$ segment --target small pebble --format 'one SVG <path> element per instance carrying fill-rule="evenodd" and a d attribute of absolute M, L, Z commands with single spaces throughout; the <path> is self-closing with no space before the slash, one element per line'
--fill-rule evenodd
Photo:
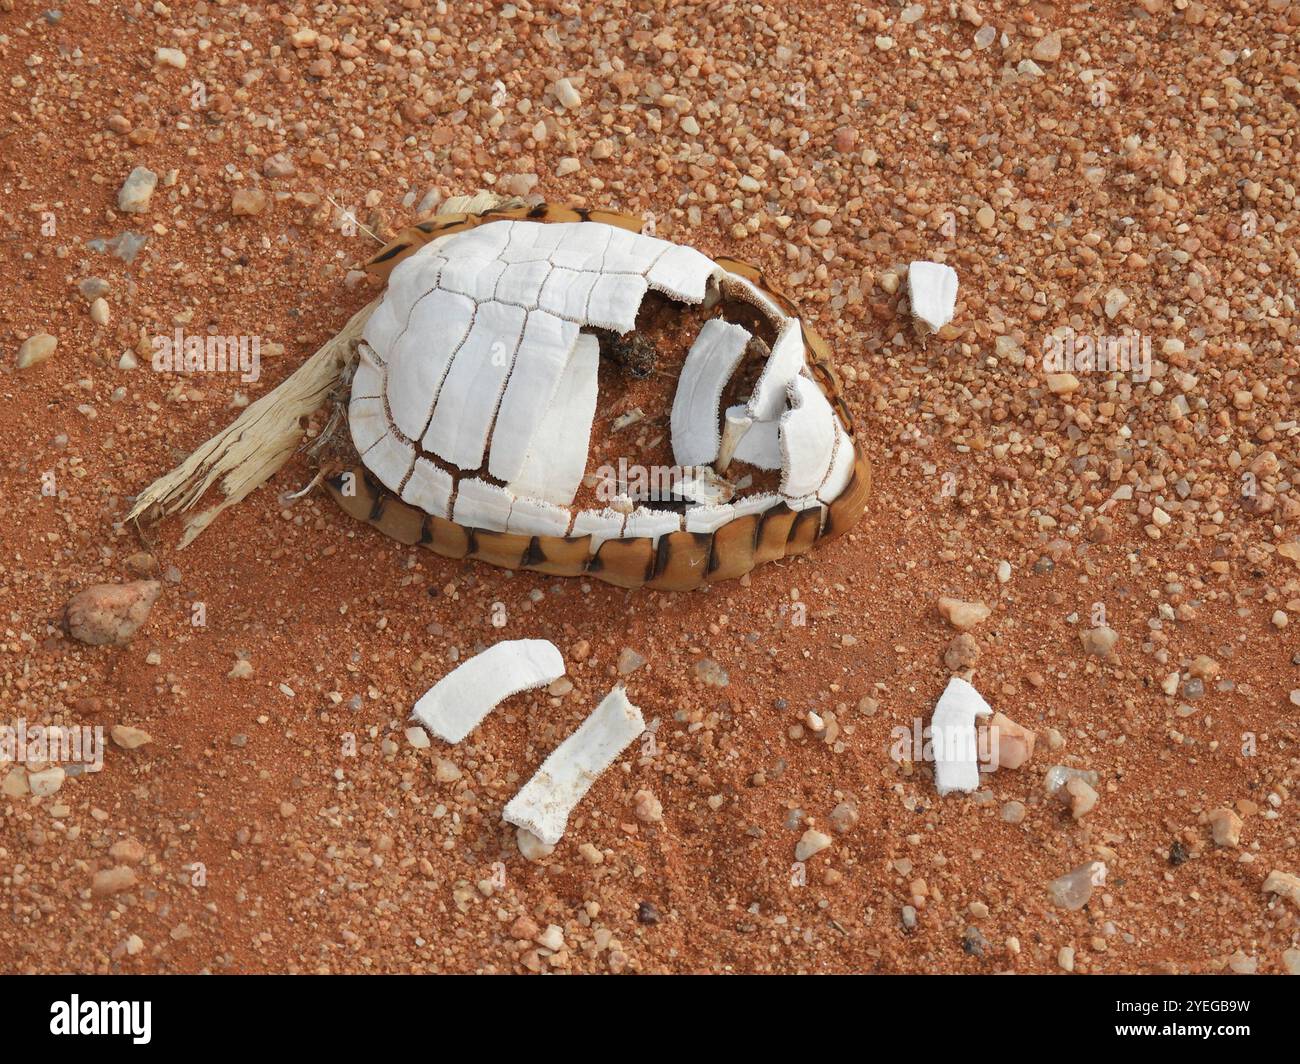
<path fill-rule="evenodd" d="M 118 209 L 126 213 L 143 213 L 148 210 L 153 192 L 157 184 L 157 175 L 152 171 L 142 166 L 137 166 L 130 173 L 119 191 L 118 198 Z"/>
<path fill-rule="evenodd" d="M 814 855 L 831 846 L 833 841 L 831 837 L 823 833 L 810 828 L 804 832 L 796 846 L 795 857 L 796 861 L 805 861 Z"/>
<path fill-rule="evenodd" d="M 41 332 L 33 335 L 26 339 L 18 349 L 16 365 L 20 371 L 45 362 L 53 355 L 58 344 L 57 338 L 50 334 Z"/>

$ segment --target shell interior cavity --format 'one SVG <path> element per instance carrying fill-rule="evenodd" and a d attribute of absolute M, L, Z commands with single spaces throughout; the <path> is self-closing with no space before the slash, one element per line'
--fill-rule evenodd
<path fill-rule="evenodd" d="M 545 686 L 564 675 L 565 667 L 561 653 L 550 641 L 542 639 L 503 640 L 463 663 L 443 678 L 416 702 L 412 716 L 437 737 L 453 744 L 460 742 L 503 700 L 515 694 Z"/>
<path fill-rule="evenodd" d="M 540 222 L 504 219 L 436 238 L 393 268 L 384 296 L 365 327 L 349 405 L 350 432 L 363 463 L 388 489 L 419 510 L 470 528 L 538 536 L 589 536 L 593 555 L 605 540 L 715 529 L 735 517 L 783 503 L 795 511 L 827 506 L 847 487 L 854 470 L 854 442 L 808 370 L 801 324 L 746 278 L 730 272 L 694 249 L 598 222 Z M 651 291 L 688 306 L 743 305 L 770 327 L 771 348 L 742 324 L 713 316 L 699 329 L 678 376 L 669 419 L 671 444 L 677 466 L 706 472 L 684 480 L 667 505 L 646 498 L 607 508 L 574 508 L 588 465 L 601 365 L 597 329 L 625 335 L 635 328 L 642 301 Z M 736 462 L 781 473 L 779 489 L 739 497 L 715 490 L 714 477 Z M 722 409 L 724 393 L 747 355 L 765 359 L 748 395 Z"/>

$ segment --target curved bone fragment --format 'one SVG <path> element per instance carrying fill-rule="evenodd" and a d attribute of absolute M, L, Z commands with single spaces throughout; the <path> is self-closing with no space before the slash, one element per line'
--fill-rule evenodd
<path fill-rule="evenodd" d="M 382 398 L 378 397 L 354 398 L 349 403 L 349 426 L 353 442 L 358 454 L 364 454 L 384 436 L 388 434 L 388 426 Z"/>
<path fill-rule="evenodd" d="M 419 507 L 428 513 L 441 518 L 449 517 L 453 481 L 451 475 L 424 457 L 417 457 L 400 494 L 403 500 Z"/>
<path fill-rule="evenodd" d="M 672 477 L 669 494 L 672 501 L 696 505 L 720 505 L 728 502 L 735 494 L 735 486 L 719 476 L 707 465 L 691 466 Z"/>
<path fill-rule="evenodd" d="M 979 787 L 979 773 L 976 718 L 993 715 L 991 708 L 971 683 L 953 676 L 937 703 L 930 726 L 936 788 L 940 796 L 956 791 L 971 793 Z"/>
<path fill-rule="evenodd" d="M 605 273 L 598 277 L 590 292 L 585 317 L 587 324 L 625 334 L 635 328 L 636 316 L 649 284 L 644 277 L 634 273 Z"/>
<path fill-rule="evenodd" d="M 743 497 L 731 503 L 735 517 L 741 517 L 761 513 L 783 501 L 777 493 L 766 492 Z"/>
<path fill-rule="evenodd" d="M 515 694 L 545 686 L 564 675 L 565 665 L 560 651 L 549 640 L 529 639 L 500 642 L 465 662 L 443 678 L 416 703 L 412 716 L 436 736 L 452 744 L 460 742 L 503 700 Z"/>
<path fill-rule="evenodd" d="M 453 358 L 469 334 L 475 318 L 476 307 L 468 298 L 436 289 L 411 306 L 408 326 L 388 348 L 375 348 L 383 353 L 386 367 L 386 393 L 389 410 L 395 427 L 409 439 L 419 440 L 427 425 Z"/>
<path fill-rule="evenodd" d="M 549 755 L 535 774 L 506 806 L 503 815 L 505 821 L 530 832 L 547 845 L 557 845 L 565 830 L 569 816 L 601 773 L 610 766 L 623 750 L 646 730 L 639 708 L 627 699 L 624 688 L 616 686 L 579 727 Z"/>
<path fill-rule="evenodd" d="M 837 420 L 836 425 L 836 438 L 834 454 L 829 472 L 817 493 L 819 500 L 828 505 L 844 491 L 852 477 L 855 463 L 855 453 L 852 439 Z"/>
<path fill-rule="evenodd" d="M 650 287 L 667 295 L 671 298 L 693 304 L 705 302 L 710 282 L 723 272 L 712 261 L 695 249 L 680 245 L 671 245 L 660 256 L 648 272 L 647 277 Z"/>
<path fill-rule="evenodd" d="M 639 506 L 628 515 L 624 528 L 623 536 L 629 538 L 650 538 L 656 545 L 660 536 L 682 530 L 683 516 L 678 513 L 643 506 Z"/>
<path fill-rule="evenodd" d="M 805 351 L 800 324 L 797 319 L 784 318 L 768 359 L 760 375 L 748 404 L 748 415 L 759 421 L 771 421 L 777 419 L 785 407 L 788 388 L 805 365 Z"/>
<path fill-rule="evenodd" d="M 815 494 L 830 471 L 835 447 L 837 423 L 833 409 L 823 393 L 810 379 L 801 376 L 794 379 L 789 389 L 791 409 L 780 418 L 779 429 L 783 475 L 779 490 L 784 497 L 798 498 Z"/>
<path fill-rule="evenodd" d="M 745 328 L 714 317 L 703 324 L 683 363 L 674 397 L 670 418 L 673 453 L 678 464 L 690 466 L 712 464 L 719 455 L 721 440 L 719 429 L 719 406 L 725 386 L 743 357 L 752 336 Z"/>
<path fill-rule="evenodd" d="M 748 414 L 745 406 L 735 406 L 727 409 L 724 419 L 715 466 L 719 472 L 726 472 L 736 454 L 738 448 L 753 425 L 753 420 Z"/>
<path fill-rule="evenodd" d="M 368 466 L 386 487 L 396 493 L 400 490 L 402 483 L 411 467 L 415 454 L 410 444 L 389 433 L 384 433 L 363 455 Z"/>
<path fill-rule="evenodd" d="M 958 288 L 957 272 L 951 266 L 927 261 L 915 261 L 910 264 L 908 274 L 909 299 L 913 317 L 933 331 L 937 331 L 953 319 Z"/>
<path fill-rule="evenodd" d="M 480 467 L 502 394 L 523 337 L 527 313 L 520 308 L 491 301 L 476 307 L 472 327 L 454 355 L 431 410 L 427 412 L 421 427 L 429 426 L 423 435 L 423 447 L 458 468 L 473 470 Z M 390 405 L 396 398 L 390 395 Z"/>
<path fill-rule="evenodd" d="M 697 533 L 712 533 L 736 517 L 735 507 L 729 504 L 688 507 L 685 512 L 685 531 Z"/>
<path fill-rule="evenodd" d="M 507 532 L 534 536 L 566 536 L 572 520 L 570 511 L 562 507 L 535 498 L 517 497 L 513 500 L 507 524 Z"/>

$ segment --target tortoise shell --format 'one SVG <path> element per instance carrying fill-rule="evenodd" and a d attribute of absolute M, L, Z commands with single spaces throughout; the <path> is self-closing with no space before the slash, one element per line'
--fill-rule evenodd
<path fill-rule="evenodd" d="M 742 575 L 763 562 L 806 552 L 817 542 L 840 535 L 861 517 L 870 488 L 870 467 L 856 439 L 825 344 L 753 267 L 642 234 L 642 221 L 626 215 L 543 206 L 443 216 L 404 230 L 366 265 L 388 285 L 362 335 L 347 414 L 358 460 L 325 484 L 342 509 L 404 543 L 425 545 L 441 555 L 566 576 L 589 575 L 619 586 L 683 590 Z M 687 499 L 656 506 L 621 500 L 601 508 L 572 507 L 586 469 L 596 398 L 600 333 L 630 334 L 649 291 L 681 304 L 722 310 L 702 326 L 680 371 L 671 417 L 673 456 L 682 467 L 722 467 L 734 460 L 781 473 L 779 488 L 722 501 Z M 747 400 L 721 413 L 722 391 L 747 352 L 767 358 Z M 774 337 L 769 347 L 726 315 L 736 305 L 766 320 Z"/>

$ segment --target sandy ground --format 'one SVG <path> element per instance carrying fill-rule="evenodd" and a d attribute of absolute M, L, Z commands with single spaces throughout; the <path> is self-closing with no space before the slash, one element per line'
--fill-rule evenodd
<path fill-rule="evenodd" d="M 1300 873 L 1294 805 L 1300 693 L 1300 325 L 1296 321 L 1300 6 L 1293 2 L 793 4 L 69 4 L 0 0 L 0 161 L 3 191 L 0 446 L 3 715 L 10 722 L 139 727 L 153 740 L 132 750 L 109 742 L 102 769 L 35 797 L 18 765 L 0 798 L 0 969 L 7 971 L 493 971 L 1278 972 L 1300 968 L 1300 901 L 1261 889 L 1270 872 Z M 353 523 L 321 495 L 278 501 L 312 476 L 300 459 L 179 553 L 176 521 L 141 530 L 122 524 L 131 497 L 284 377 L 374 294 L 351 270 L 379 246 L 341 211 L 381 236 L 443 197 L 483 188 L 654 214 L 656 234 L 761 264 L 832 343 L 878 484 L 862 525 L 824 550 L 691 595 L 637 592 L 445 560 Z M 612 685 L 624 647 L 646 657 L 627 688 L 658 732 L 598 781 L 551 857 L 525 861 L 500 811 L 520 784 Z M 549 637 L 565 652 L 572 692 L 516 697 L 459 747 L 414 748 L 404 734 L 410 705 L 456 661 L 503 637 Z M 948 650 L 993 706 L 1039 734 L 1031 764 L 987 776 L 981 792 L 938 799 L 929 763 L 890 758 L 894 729 L 925 721 L 949 677 Z M 164 586 L 147 624 L 126 647 L 84 646 L 61 631 L 64 603 L 80 588 L 153 571 Z M 262 339 L 261 379 L 153 372 L 149 342 L 178 328 Z M 1151 379 L 1085 369 L 1049 380 L 1041 360 L 1049 332 L 1149 338 Z M 925 343 L 914 335 L 905 303 L 907 262 L 920 257 L 953 264 L 962 282 L 955 321 Z M 1099 800 L 1080 819 L 1043 789 L 1053 764 L 1095 771 Z M 1093 860 L 1108 874 L 1077 912 L 1054 905 L 1047 883 Z M 936 604 L 943 594 L 988 604 L 992 613 L 958 647 Z M 137 165 L 160 177 L 143 213 L 119 210 L 119 188 Z M 48 361 L 18 369 L 19 345 L 40 332 L 59 341 Z M 149 238 L 132 263 L 90 242 L 130 231 Z M 795 845 L 812 828 L 832 843 L 796 868 Z M 694 666 L 707 657 L 726 669 L 727 687 L 702 685 Z"/>

